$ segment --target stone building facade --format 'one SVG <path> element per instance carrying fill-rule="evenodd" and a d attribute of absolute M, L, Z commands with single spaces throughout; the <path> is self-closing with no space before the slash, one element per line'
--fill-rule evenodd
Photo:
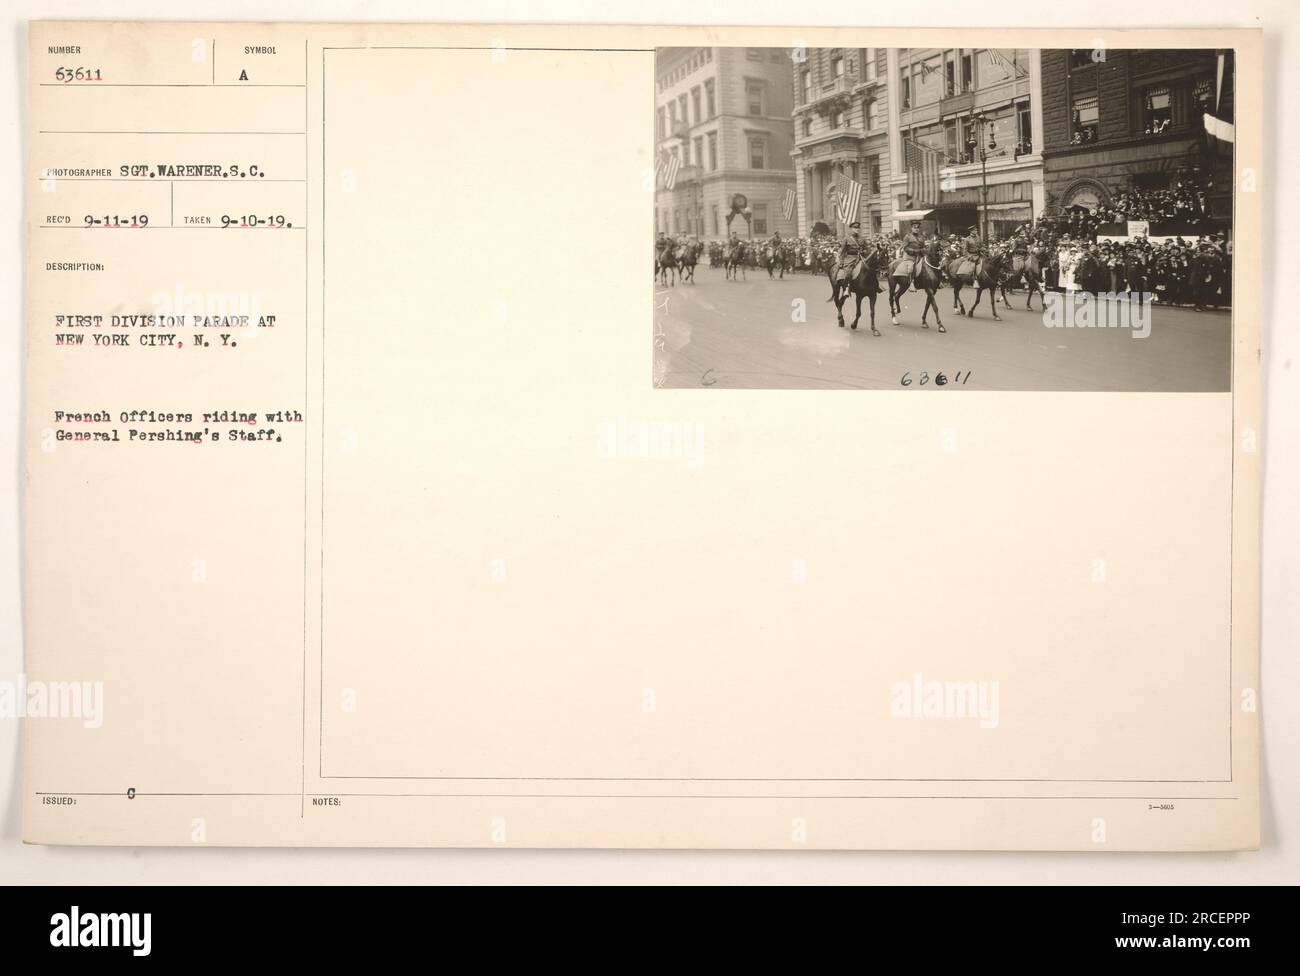
<path fill-rule="evenodd" d="M 662 177 L 657 181 L 654 204 L 656 231 L 694 234 L 705 240 L 725 237 L 730 229 L 745 237 L 766 237 L 777 231 L 791 237 L 797 229 L 794 214 L 787 220 L 781 211 L 786 189 L 795 187 L 790 162 L 793 126 L 790 85 L 791 53 L 787 49 L 707 47 L 699 48 L 661 48 L 655 54 L 655 152 L 675 155 L 681 162 L 673 190 L 666 189 Z M 732 206 L 739 196 L 746 202 L 743 212 Z"/>
<path fill-rule="evenodd" d="M 866 232 L 882 232 L 892 228 L 891 167 L 888 97 L 887 55 L 884 48 L 819 48 L 807 50 L 793 65 L 794 141 L 792 155 L 797 187 L 798 232 L 805 237 L 815 230 L 842 236 L 855 218 Z M 848 222 L 838 219 L 836 186 L 841 175 L 863 185 L 859 206 Z"/>
<path fill-rule="evenodd" d="M 1186 180 L 1206 189 L 1215 216 L 1230 217 L 1232 184 L 1231 156 L 1208 146 L 1203 115 L 1217 111 L 1231 118 L 1232 108 L 1231 64 L 1220 82 L 1216 51 L 1139 49 L 1098 51 L 1043 50 L 1044 140 L 1045 182 L 1049 206 L 1055 209 L 1106 205 L 1119 190 L 1167 190 Z"/>

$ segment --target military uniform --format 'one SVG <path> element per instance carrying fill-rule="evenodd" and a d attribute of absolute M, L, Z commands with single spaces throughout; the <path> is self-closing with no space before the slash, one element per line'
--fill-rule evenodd
<path fill-rule="evenodd" d="M 727 243 L 727 254 L 729 259 L 738 259 L 743 252 L 743 242 L 738 236 L 737 232 L 732 231 Z"/>
<path fill-rule="evenodd" d="M 846 277 L 850 278 L 855 277 L 858 272 L 858 265 L 868 249 L 866 241 L 860 236 L 860 223 L 854 222 L 849 225 L 849 233 L 841 243 L 837 261 L 837 278 Z M 847 268 L 848 274 L 844 274 Z"/>
<path fill-rule="evenodd" d="M 914 282 L 918 271 L 919 263 L 925 252 L 927 245 L 925 236 L 914 222 L 912 229 L 904 237 L 901 243 L 903 253 L 911 263 L 910 278 Z"/>

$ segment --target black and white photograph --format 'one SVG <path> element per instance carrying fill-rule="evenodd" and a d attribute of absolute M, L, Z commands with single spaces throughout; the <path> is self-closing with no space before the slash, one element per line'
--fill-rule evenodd
<path fill-rule="evenodd" d="M 1233 231 L 1234 59 L 1231 49 L 1111 49 L 1100 43 L 1089 49 L 723 47 L 659 48 L 655 58 L 654 384 L 666 388 L 872 389 L 960 387 L 973 390 L 1220 392 L 1231 389 Z"/>

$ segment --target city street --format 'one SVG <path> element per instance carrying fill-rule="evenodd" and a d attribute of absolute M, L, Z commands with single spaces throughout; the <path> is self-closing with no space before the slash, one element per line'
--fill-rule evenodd
<path fill-rule="evenodd" d="M 860 389 L 937 388 L 932 378 L 942 372 L 946 389 L 1084 391 L 1227 391 L 1230 383 L 1231 312 L 1155 305 L 1149 316 L 1150 335 L 1137 339 L 1130 328 L 1048 328 L 1036 296 L 1033 313 L 1025 311 L 1025 290 L 1013 292 L 1011 309 L 998 305 L 1001 322 L 992 320 L 986 294 L 973 320 L 952 311 L 952 291 L 946 288 L 936 295 L 947 334 L 938 333 L 931 310 L 929 331 L 920 326 L 924 295 L 910 290 L 903 298 L 899 326 L 891 324 L 887 293 L 878 295 L 875 321 L 881 337 L 871 335 L 868 302 L 864 300 L 858 331 L 850 331 L 854 298 L 845 301 L 845 328 L 838 328 L 827 277 L 801 273 L 770 281 L 762 269 L 747 269 L 747 281 L 727 281 L 722 270 L 700 265 L 696 283 L 655 288 L 656 384 L 665 387 Z M 962 297 L 969 308 L 975 292 L 964 288 Z M 799 299 L 805 303 L 806 321 L 798 321 Z"/>

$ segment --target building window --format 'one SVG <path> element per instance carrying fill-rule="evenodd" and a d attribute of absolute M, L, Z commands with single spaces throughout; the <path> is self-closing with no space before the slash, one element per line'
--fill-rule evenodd
<path fill-rule="evenodd" d="M 1214 114 L 1215 109 L 1213 105 L 1214 87 L 1213 81 L 1207 77 L 1196 81 L 1193 90 L 1193 100 L 1197 117 L 1195 121 L 1198 125 L 1202 122 L 1200 116 L 1206 113 Z"/>
<path fill-rule="evenodd" d="M 958 161 L 964 164 L 975 162 L 978 148 L 974 123 L 969 116 L 964 116 L 958 119 L 959 149 Z"/>
<path fill-rule="evenodd" d="M 712 206 L 712 232 L 715 237 L 720 235 L 719 209 L 716 204 Z"/>
<path fill-rule="evenodd" d="M 1070 49 L 1069 54 L 1069 67 L 1074 68 L 1084 67 L 1093 63 L 1093 49 Z"/>
<path fill-rule="evenodd" d="M 902 108 L 907 109 L 911 107 L 910 79 L 905 72 L 900 80 L 900 99 Z"/>
<path fill-rule="evenodd" d="M 878 127 L 877 108 L 877 101 L 874 97 L 864 100 L 863 109 L 864 127 L 866 131 L 870 132 Z"/>
<path fill-rule="evenodd" d="M 956 93 L 956 62 L 945 56 L 945 97 L 953 97 Z"/>
<path fill-rule="evenodd" d="M 810 117 L 805 116 L 801 121 L 801 129 L 803 137 L 809 137 L 812 133 L 812 123 Z"/>
<path fill-rule="evenodd" d="M 748 140 L 750 169 L 764 169 L 766 160 L 766 140 L 760 136 L 753 136 Z"/>
<path fill-rule="evenodd" d="M 874 211 L 871 216 L 871 229 L 874 234 L 880 234 L 882 231 L 882 218 L 880 214 Z"/>
<path fill-rule="evenodd" d="M 1072 132 L 1071 145 L 1077 145 L 1096 142 L 1098 133 L 1098 121 L 1099 117 L 1097 96 L 1085 96 L 1074 99 L 1072 110 Z"/>
<path fill-rule="evenodd" d="M 960 67 L 961 65 L 961 87 L 960 91 L 963 93 L 973 91 L 974 87 L 974 61 L 973 54 L 969 52 L 961 56 Z"/>
<path fill-rule="evenodd" d="M 838 54 L 832 57 L 831 63 L 832 73 L 832 77 L 837 80 L 843 78 L 845 69 L 844 58 Z"/>
<path fill-rule="evenodd" d="M 767 204 L 753 204 L 753 232 L 758 235 L 765 235 L 768 233 Z"/>
<path fill-rule="evenodd" d="M 672 225 L 672 232 L 677 234 L 680 230 L 680 211 L 675 209 L 673 212 Z"/>
<path fill-rule="evenodd" d="M 666 120 L 665 108 L 661 106 L 657 111 L 657 138 L 660 142 L 667 137 Z"/>
<path fill-rule="evenodd" d="M 1144 93 L 1143 106 L 1144 135 L 1160 135 L 1170 126 L 1172 119 L 1171 94 L 1168 86 L 1161 85 L 1147 88 Z"/>
<path fill-rule="evenodd" d="M 705 81 L 705 90 L 707 118 L 711 119 L 715 117 L 716 113 L 714 80 L 710 79 Z"/>
<path fill-rule="evenodd" d="M 688 126 L 690 125 L 688 110 L 688 102 L 686 93 L 678 97 L 678 106 L 682 123 Z"/>
<path fill-rule="evenodd" d="M 831 120 L 831 127 L 834 129 L 838 129 L 844 127 L 845 121 L 845 116 L 843 110 L 837 110 L 832 113 Z"/>
<path fill-rule="evenodd" d="M 874 81 L 877 76 L 877 58 L 876 49 L 872 48 L 867 48 L 865 58 L 865 76 L 868 81 Z"/>
<path fill-rule="evenodd" d="M 694 164 L 698 167 L 703 167 L 703 136 L 698 136 L 694 138 Z"/>
<path fill-rule="evenodd" d="M 801 82 L 802 104 L 806 105 L 812 102 L 812 77 L 810 71 L 806 70 L 801 73 Z"/>
<path fill-rule="evenodd" d="M 693 107 L 694 117 L 697 125 L 703 119 L 701 97 L 701 89 L 697 85 L 691 92 Z"/>
<path fill-rule="evenodd" d="M 1032 115 L 1029 102 L 1020 104 L 1017 108 L 1018 138 L 1015 156 L 1031 154 L 1033 150 L 1032 127 Z"/>
<path fill-rule="evenodd" d="M 764 84 L 760 81 L 750 79 L 745 82 L 747 111 L 750 116 L 762 116 L 764 112 Z"/>
<path fill-rule="evenodd" d="M 874 156 L 867 159 L 867 180 L 868 192 L 872 194 L 878 194 L 881 192 L 880 175 L 880 168 L 879 157 Z"/>
<path fill-rule="evenodd" d="M 710 132 L 707 137 L 708 139 L 709 169 L 711 171 L 717 170 L 718 166 L 717 132 Z"/>
<path fill-rule="evenodd" d="M 677 116 L 677 106 L 676 102 L 671 102 L 668 104 L 669 122 L 669 133 L 676 129 L 678 117 Z"/>

